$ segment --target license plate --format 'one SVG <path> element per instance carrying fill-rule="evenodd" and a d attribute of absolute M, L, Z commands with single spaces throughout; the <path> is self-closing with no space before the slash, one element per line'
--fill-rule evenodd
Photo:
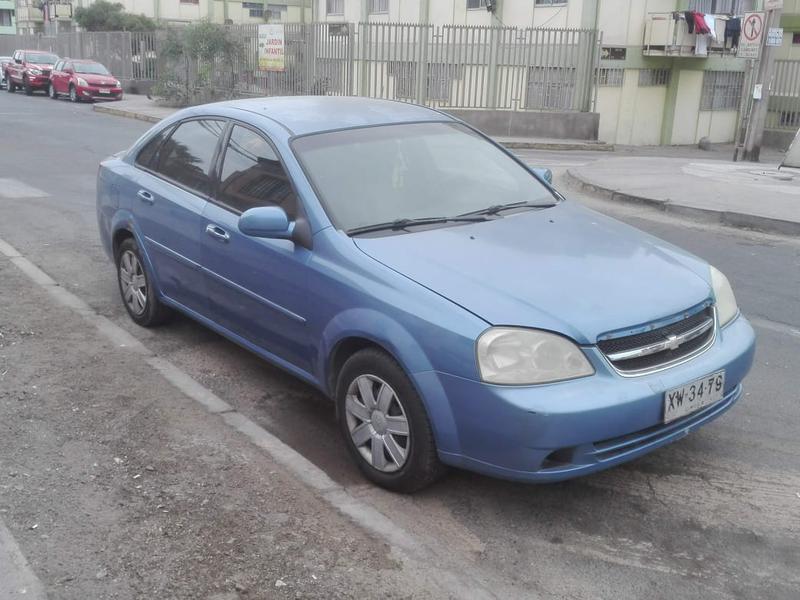
<path fill-rule="evenodd" d="M 109 94 L 112 92 L 109 90 L 99 90 L 99 93 L 102 94 Z"/>
<path fill-rule="evenodd" d="M 670 422 L 699 410 L 716 402 L 723 398 L 724 390 L 725 371 L 721 370 L 691 382 L 683 386 L 667 390 L 664 396 L 664 423 Z"/>

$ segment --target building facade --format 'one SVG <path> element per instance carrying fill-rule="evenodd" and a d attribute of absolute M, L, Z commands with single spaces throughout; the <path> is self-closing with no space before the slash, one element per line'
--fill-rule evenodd
<path fill-rule="evenodd" d="M 0 35 L 7 34 L 16 34 L 16 4 L 14 0 L 0 0 Z"/>

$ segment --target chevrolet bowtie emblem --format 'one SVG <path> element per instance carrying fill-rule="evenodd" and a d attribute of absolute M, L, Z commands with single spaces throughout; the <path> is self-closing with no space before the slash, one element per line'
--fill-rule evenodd
<path fill-rule="evenodd" d="M 674 350 L 676 349 L 680 346 L 680 342 L 678 341 L 678 337 L 674 335 L 669 335 L 666 341 L 667 348 L 670 350 Z"/>

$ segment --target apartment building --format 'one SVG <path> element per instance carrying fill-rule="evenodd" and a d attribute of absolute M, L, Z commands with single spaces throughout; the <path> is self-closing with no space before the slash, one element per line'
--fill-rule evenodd
<path fill-rule="evenodd" d="M 16 5 L 14 0 L 0 0 L 0 35 L 7 34 L 16 34 Z"/>

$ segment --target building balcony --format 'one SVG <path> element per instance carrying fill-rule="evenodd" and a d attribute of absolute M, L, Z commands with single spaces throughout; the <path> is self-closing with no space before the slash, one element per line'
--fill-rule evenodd
<path fill-rule="evenodd" d="M 643 45 L 643 55 L 648 56 L 667 56 L 704 58 L 710 55 L 736 55 L 736 48 L 732 47 L 732 41 L 728 40 L 727 49 L 725 41 L 725 27 L 728 16 L 723 15 L 715 16 L 715 27 L 716 41 L 710 36 L 690 33 L 682 12 L 650 13 L 646 16 Z M 697 53 L 698 41 L 701 37 L 706 37 L 707 45 L 706 53 Z"/>
<path fill-rule="evenodd" d="M 27 23 L 42 23 L 44 20 L 43 10 L 32 6 L 18 6 L 16 9 L 16 19 L 18 24 Z"/>

